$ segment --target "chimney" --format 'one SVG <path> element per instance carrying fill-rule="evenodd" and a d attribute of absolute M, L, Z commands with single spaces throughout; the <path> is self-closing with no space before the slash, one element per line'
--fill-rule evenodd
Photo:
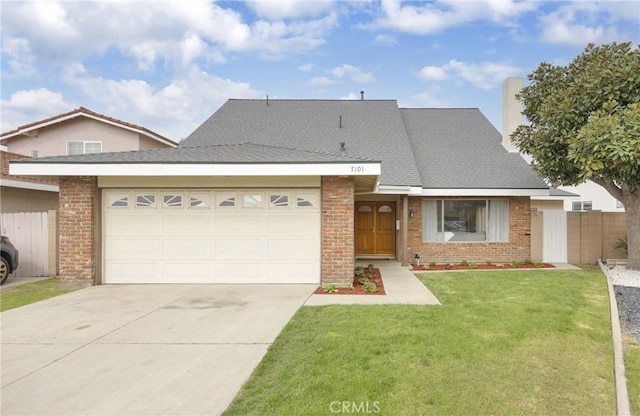
<path fill-rule="evenodd" d="M 518 152 L 518 149 L 511 143 L 510 136 L 516 129 L 519 125 L 523 124 L 522 107 L 521 103 L 514 96 L 523 88 L 523 81 L 521 77 L 508 77 L 503 84 L 503 106 L 502 129 L 502 145 L 510 152 Z"/>

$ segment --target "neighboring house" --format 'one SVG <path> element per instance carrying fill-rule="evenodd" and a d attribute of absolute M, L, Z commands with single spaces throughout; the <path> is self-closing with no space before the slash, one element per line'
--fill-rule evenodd
<path fill-rule="evenodd" d="M 66 280 L 90 284 L 111 283 L 346 283 L 352 279 L 355 258 L 396 259 L 408 264 L 419 253 L 421 261 L 452 262 L 461 260 L 505 262 L 530 258 L 531 197 L 549 195 L 549 188 L 517 153 L 509 153 L 501 146 L 501 135 L 477 109 L 401 109 L 394 100 L 233 100 L 229 100 L 176 148 L 18 160 L 11 163 L 12 174 L 59 177 L 60 188 L 60 272 Z"/>
<path fill-rule="evenodd" d="M 143 127 L 97 113 L 81 107 L 72 111 L 49 118 L 21 126 L 14 130 L 0 134 L 0 144 L 6 146 L 9 152 L 25 155 L 35 158 L 42 157 L 107 152 L 114 152 L 160 148 L 171 148 L 176 147 L 177 143 Z"/>

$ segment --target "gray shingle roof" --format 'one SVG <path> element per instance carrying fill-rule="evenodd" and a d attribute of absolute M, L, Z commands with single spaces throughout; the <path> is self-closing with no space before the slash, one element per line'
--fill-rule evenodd
<path fill-rule="evenodd" d="M 420 185 L 420 176 L 416 166 L 396 100 L 269 100 L 269 106 L 265 100 L 244 100 L 233 99 L 227 101 L 223 106 L 189 136 L 180 143 L 180 148 L 200 146 L 211 144 L 250 142 L 330 153 L 339 152 L 341 142 L 345 143 L 344 155 L 383 161 L 380 183 L 384 185 Z"/>
<path fill-rule="evenodd" d="M 438 188 L 543 189 L 548 187 L 533 171 L 518 153 L 509 153 L 501 144 L 501 135 L 478 109 L 400 109 L 412 145 L 413 151 L 421 176 L 423 188 Z"/>
<path fill-rule="evenodd" d="M 373 161 L 344 155 L 299 150 L 273 146 L 248 143 L 215 145 L 196 147 L 169 148 L 122 152 L 87 154 L 83 155 L 47 157 L 32 159 L 26 159 L 26 163 L 76 163 L 81 164 L 104 163 L 218 163 L 244 163 L 248 164 L 261 163 L 352 163 L 356 161 Z"/>

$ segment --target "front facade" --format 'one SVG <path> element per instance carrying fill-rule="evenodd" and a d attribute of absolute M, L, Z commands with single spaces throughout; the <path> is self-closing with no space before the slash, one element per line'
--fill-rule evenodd
<path fill-rule="evenodd" d="M 294 100 L 230 100 L 175 149 L 60 157 L 13 162 L 12 172 L 33 176 L 51 175 L 60 179 L 60 275 L 69 282 L 92 284 L 143 283 L 303 283 L 344 285 L 352 279 L 355 259 L 396 259 L 408 264 L 418 254 L 423 262 L 490 261 L 503 263 L 531 257 L 531 195 L 548 195 L 548 189 L 519 157 L 513 158 L 501 147 L 499 134 L 477 109 L 400 109 L 394 101 Z"/>

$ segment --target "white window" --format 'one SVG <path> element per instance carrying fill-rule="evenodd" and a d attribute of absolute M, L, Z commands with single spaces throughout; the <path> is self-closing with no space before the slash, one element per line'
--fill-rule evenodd
<path fill-rule="evenodd" d="M 74 155 L 96 153 L 102 153 L 102 141 L 67 141 L 67 155 Z"/>
<path fill-rule="evenodd" d="M 509 241 L 509 208 L 507 200 L 423 200 L 423 242 L 462 242 L 476 241 L 505 242 Z"/>
<path fill-rule="evenodd" d="M 163 195 L 163 207 L 168 208 L 181 208 L 183 205 L 183 198 L 181 194 L 178 194 L 166 193 L 164 194 Z"/>
<path fill-rule="evenodd" d="M 616 208 L 624 208 L 624 204 L 619 200 L 616 200 Z"/>
<path fill-rule="evenodd" d="M 243 197 L 243 203 L 242 207 L 245 208 L 261 208 L 262 206 L 262 194 L 256 193 L 252 193 L 254 194 L 244 194 Z"/>
<path fill-rule="evenodd" d="M 125 193 L 111 193 L 113 194 L 109 194 L 109 207 L 112 208 L 127 208 L 129 205 L 129 195 Z"/>
<path fill-rule="evenodd" d="M 572 204 L 572 210 L 575 211 L 588 211 L 592 210 L 592 201 L 573 201 Z"/>
<path fill-rule="evenodd" d="M 155 194 L 137 194 L 136 197 L 136 208 L 155 208 L 156 206 L 156 198 Z"/>
<path fill-rule="evenodd" d="M 216 193 L 216 206 L 220 208 L 232 208 L 236 207 L 236 193 L 229 193 L 225 192 L 223 193 Z"/>
<path fill-rule="evenodd" d="M 316 207 L 318 203 L 318 195 L 315 193 L 297 193 L 296 198 L 296 206 L 300 208 L 309 207 Z"/>
<path fill-rule="evenodd" d="M 33 158 L 37 158 L 38 156 L 38 150 L 34 149 L 32 149 L 30 153 L 31 153 L 31 157 Z"/>
<path fill-rule="evenodd" d="M 189 208 L 198 209 L 205 209 L 210 207 L 210 199 L 211 197 L 209 193 L 200 192 L 196 193 L 189 193 Z"/>
<path fill-rule="evenodd" d="M 281 194 L 277 193 L 279 194 L 270 194 L 270 200 L 269 198 L 270 207 L 274 208 L 279 207 L 289 207 L 289 195 L 285 194 Z"/>

